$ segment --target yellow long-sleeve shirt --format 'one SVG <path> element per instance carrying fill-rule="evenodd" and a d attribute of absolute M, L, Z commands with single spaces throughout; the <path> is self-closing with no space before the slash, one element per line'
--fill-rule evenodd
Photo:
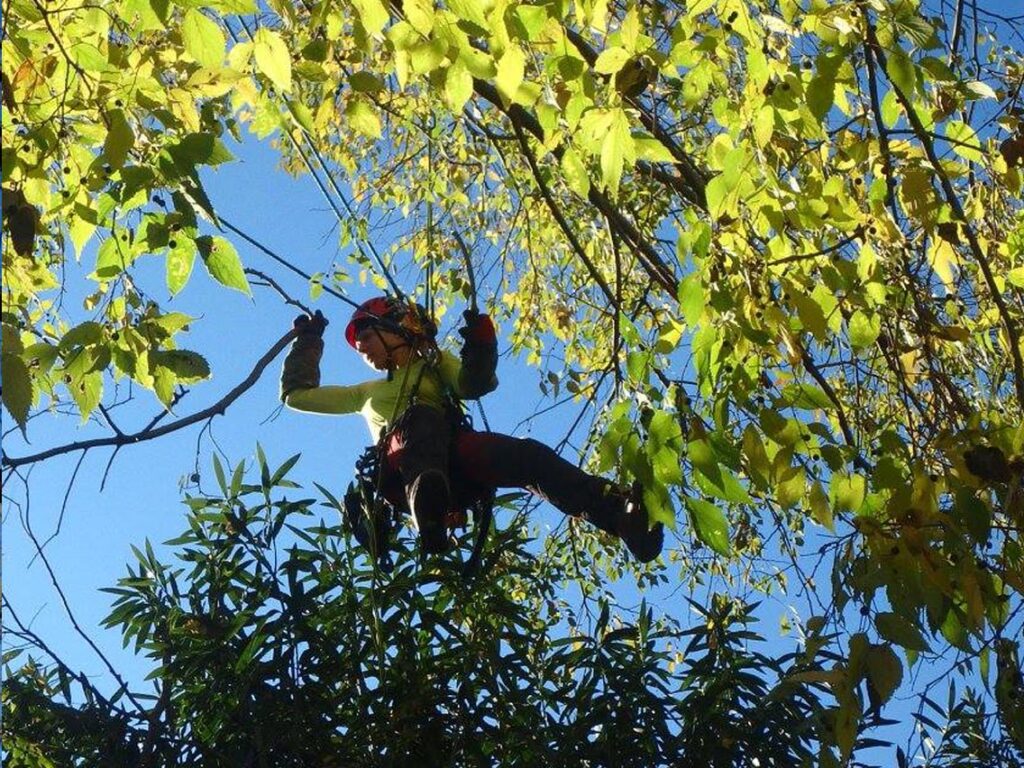
<path fill-rule="evenodd" d="M 474 397 L 480 394 L 465 393 L 460 385 L 461 364 L 458 358 L 448 352 L 442 352 L 439 364 L 432 371 L 421 357 L 403 367 L 395 370 L 390 379 L 374 379 L 351 385 L 329 385 L 291 391 L 285 398 L 286 405 L 295 410 L 323 414 L 359 413 L 364 417 L 374 441 L 392 425 L 411 404 L 425 404 L 443 411 L 446 387 L 460 397 Z M 498 384 L 495 378 L 491 389 Z"/>

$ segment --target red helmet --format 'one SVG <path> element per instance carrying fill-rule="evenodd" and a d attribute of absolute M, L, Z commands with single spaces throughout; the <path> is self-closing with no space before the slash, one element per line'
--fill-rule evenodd
<path fill-rule="evenodd" d="M 363 302 L 353 313 L 345 329 L 345 340 L 354 348 L 357 334 L 367 327 L 379 326 L 392 332 L 433 338 L 436 333 L 436 325 L 422 306 L 388 296 L 378 296 Z"/>

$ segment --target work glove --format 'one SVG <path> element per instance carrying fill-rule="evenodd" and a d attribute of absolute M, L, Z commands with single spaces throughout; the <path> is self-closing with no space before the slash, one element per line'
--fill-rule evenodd
<path fill-rule="evenodd" d="M 320 382 L 320 373 L 319 364 L 322 356 L 324 343 L 322 337 L 328 321 L 318 309 L 313 316 L 301 315 L 294 320 L 293 327 L 298 333 L 284 361 L 280 384 L 280 397 L 282 401 L 293 391 L 300 389 L 310 389 L 318 387 Z"/>
<path fill-rule="evenodd" d="M 329 322 L 319 309 L 312 316 L 305 314 L 299 315 L 293 322 L 293 327 L 297 332 L 297 336 L 314 336 L 317 338 L 321 338 Z"/>
<path fill-rule="evenodd" d="M 494 326 L 489 316 L 474 309 L 463 311 L 464 325 L 457 333 L 465 340 L 460 354 L 462 362 L 459 379 L 459 393 L 462 398 L 475 399 L 495 389 L 497 385 L 496 371 L 497 361 L 497 340 Z"/>
<path fill-rule="evenodd" d="M 464 325 L 458 332 L 467 343 L 496 344 L 496 332 L 491 318 L 475 309 L 468 309 L 463 312 Z"/>

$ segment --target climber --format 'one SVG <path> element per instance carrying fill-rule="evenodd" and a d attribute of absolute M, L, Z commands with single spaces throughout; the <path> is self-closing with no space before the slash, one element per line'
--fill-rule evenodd
<path fill-rule="evenodd" d="M 645 563 L 657 558 L 663 544 L 663 527 L 660 522 L 651 527 L 637 487 L 627 491 L 602 478 L 586 473 L 538 441 L 473 430 L 465 424 L 457 400 L 479 398 L 496 388 L 497 346 L 494 325 L 488 316 L 469 309 L 463 314 L 461 359 L 436 347 L 436 326 L 422 306 L 382 295 L 358 306 L 345 329 L 345 339 L 371 367 L 387 376 L 349 386 L 321 385 L 319 367 L 327 321 L 319 311 L 314 316 L 302 315 L 295 320 L 296 338 L 283 366 L 280 397 L 291 409 L 322 414 L 362 413 L 379 448 L 382 492 L 392 503 L 410 513 L 426 554 L 446 552 L 450 543 L 447 520 L 452 509 L 463 508 L 474 497 L 501 487 L 523 488 L 548 500 L 565 514 L 586 519 L 598 528 L 621 538 L 635 558 Z"/>

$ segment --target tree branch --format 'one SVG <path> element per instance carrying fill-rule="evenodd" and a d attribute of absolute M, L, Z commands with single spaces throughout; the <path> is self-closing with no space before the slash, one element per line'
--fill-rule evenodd
<path fill-rule="evenodd" d="M 295 335 L 295 330 L 291 329 L 283 336 L 257 361 L 249 375 L 220 400 L 203 410 L 158 428 L 148 427 L 134 433 L 124 433 L 107 437 L 80 441 L 48 449 L 35 454 L 19 457 L 3 455 L 0 466 L 13 468 L 31 464 L 78 450 L 86 451 L 93 448 L 113 446 L 119 447 L 157 438 L 190 426 L 217 415 L 223 415 L 229 406 L 256 383 L 269 363 L 291 342 Z"/>
<path fill-rule="evenodd" d="M 944 197 L 962 226 L 972 253 L 979 266 L 1005 329 L 1014 371 L 1014 382 L 1018 403 L 1024 410 L 1024 362 L 1021 351 L 1020 335 L 995 280 L 991 264 L 981 245 L 974 227 L 964 211 L 962 204 L 937 154 L 931 137 L 914 108 L 909 98 L 896 83 L 890 80 L 890 84 L 907 118 L 923 148 L 942 189 Z M 866 24 L 868 49 L 877 57 L 880 64 L 885 68 L 885 56 L 876 34 L 874 25 L 870 22 Z"/>
<path fill-rule="evenodd" d="M 677 287 L 675 277 L 654 248 L 639 232 L 636 228 L 606 196 L 592 185 L 587 198 L 611 223 L 619 232 L 623 239 L 631 243 L 643 268 L 653 280 L 674 297 Z M 474 78 L 474 88 L 476 93 L 491 103 L 507 116 L 513 126 L 527 131 L 539 140 L 543 142 L 543 130 L 534 116 L 518 105 L 513 104 L 506 108 L 496 88 L 488 82 Z M 551 150 L 553 156 L 560 160 L 564 152 L 564 147 L 558 146 Z M 643 172 L 647 172 L 647 164 L 638 163 L 637 167 Z"/>
<path fill-rule="evenodd" d="M 542 176 L 521 127 L 517 123 L 512 123 L 519 141 L 521 149 L 530 167 L 541 194 L 553 216 L 565 235 L 577 256 L 583 263 L 591 277 L 599 286 L 609 303 L 618 308 L 615 302 L 615 297 L 603 276 L 597 270 L 595 265 L 591 262 L 561 210 L 552 196 Z"/>

